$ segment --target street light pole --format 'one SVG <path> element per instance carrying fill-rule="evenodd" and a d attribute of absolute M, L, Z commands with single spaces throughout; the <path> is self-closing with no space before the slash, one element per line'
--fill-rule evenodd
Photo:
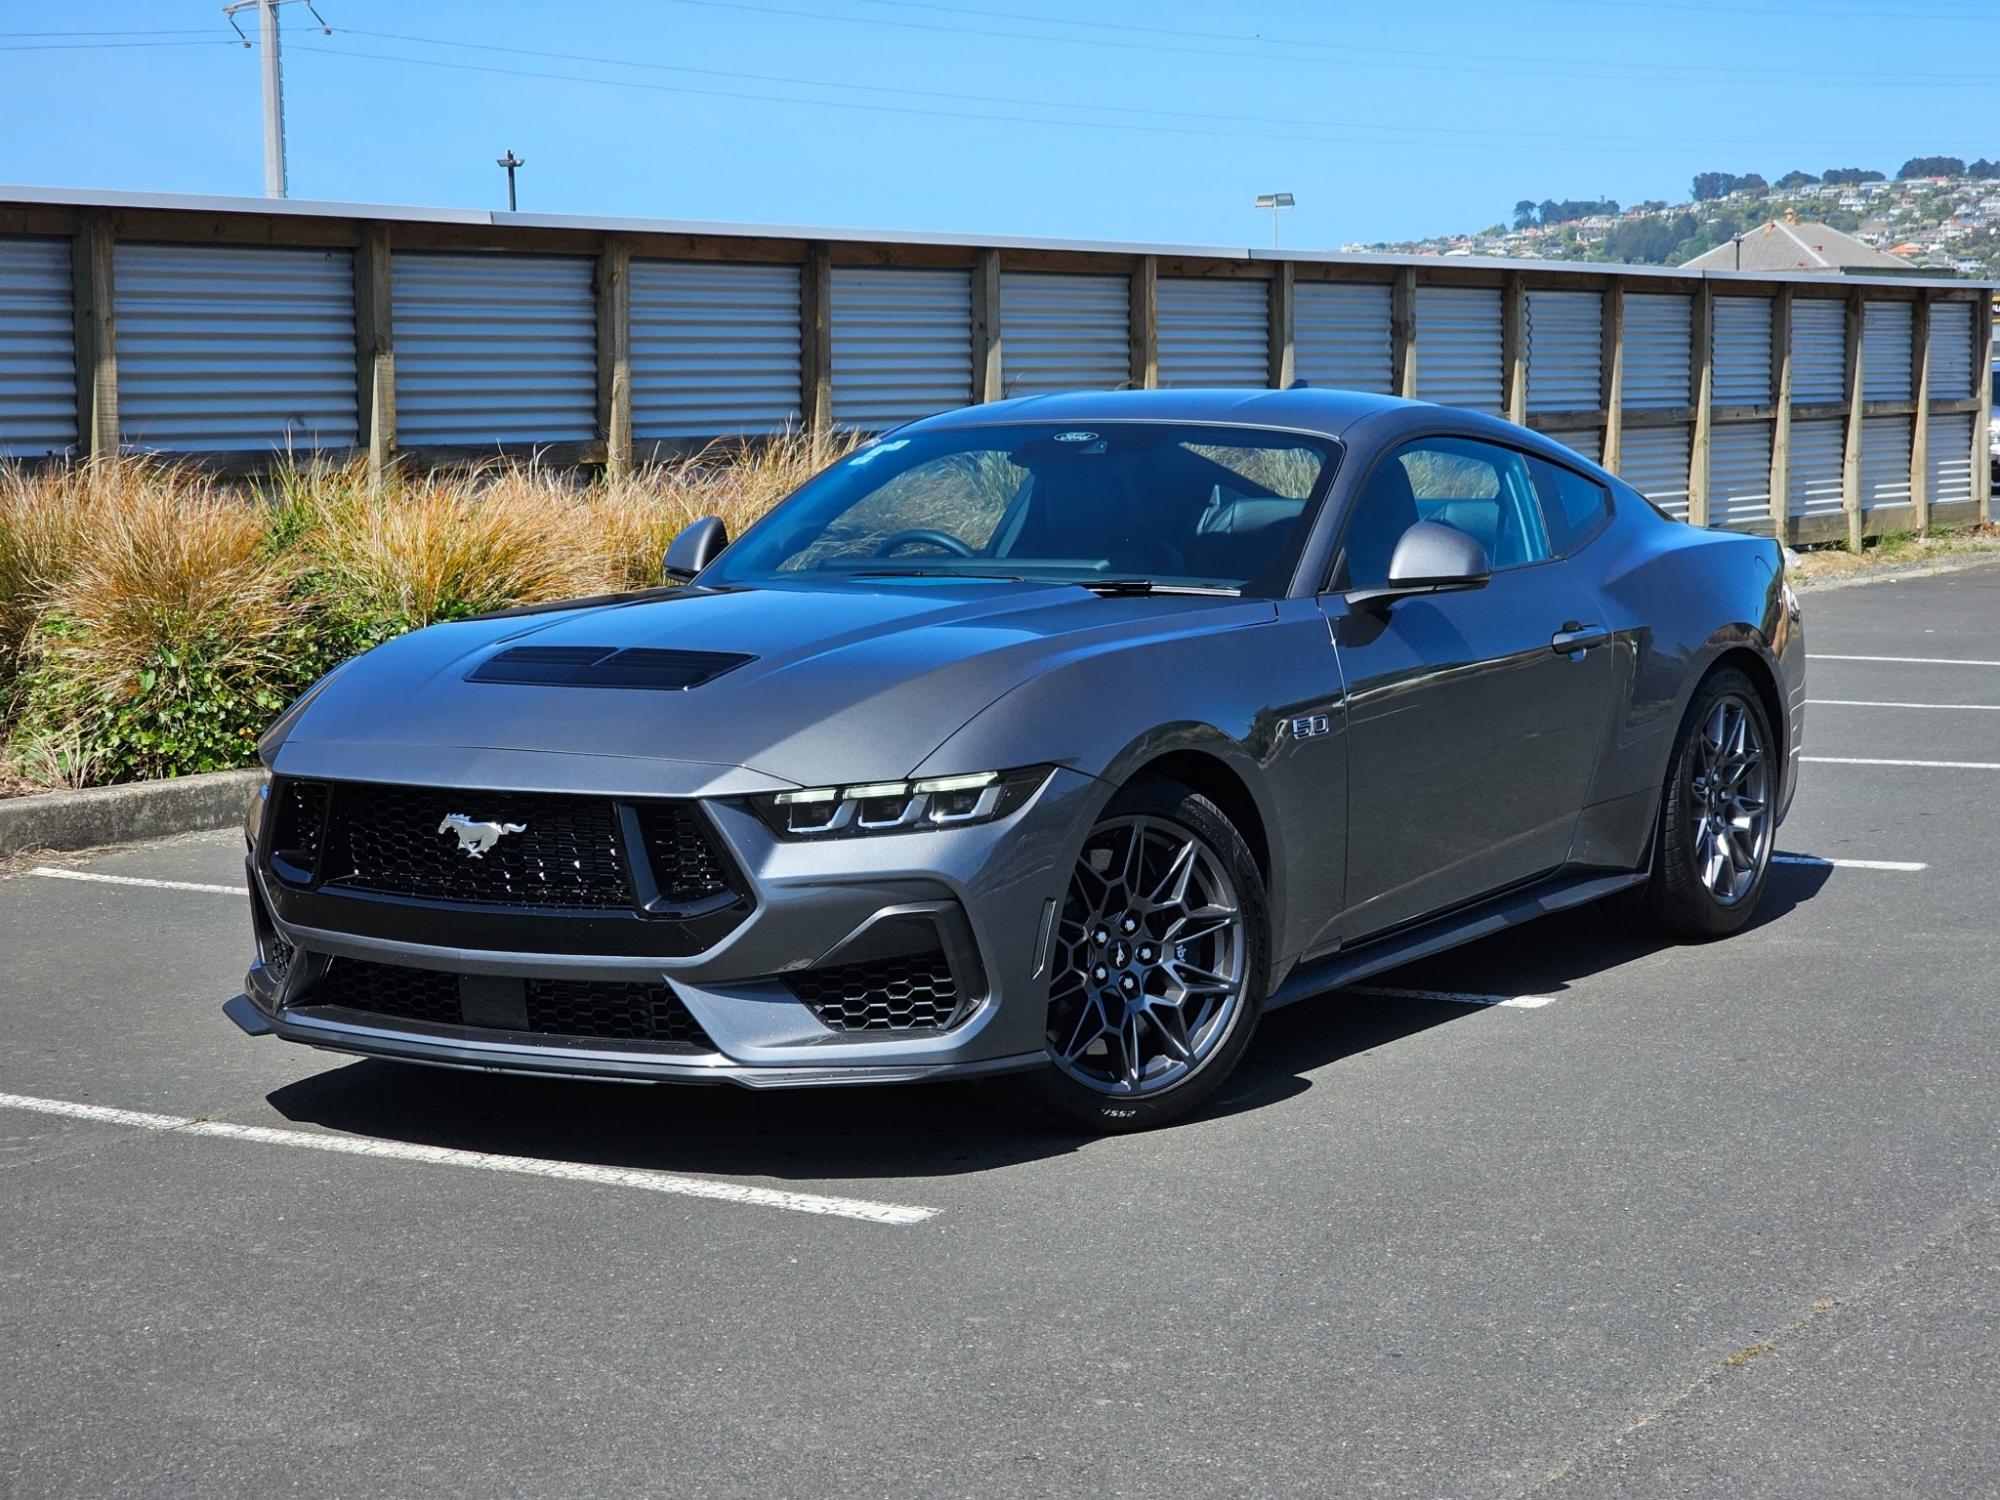
<path fill-rule="evenodd" d="M 308 0 L 233 0 L 221 9 L 248 48 L 251 44 L 235 21 L 238 13 L 252 8 L 258 12 L 262 102 L 265 196 L 280 200 L 287 196 L 288 184 L 279 16 L 279 7 L 286 3 L 303 3 L 319 22 L 325 35 L 333 34 Z"/>
<path fill-rule="evenodd" d="M 1288 192 L 1259 194 L 1254 204 L 1257 209 L 1270 211 L 1272 216 L 1272 247 L 1275 252 L 1279 247 L 1279 211 L 1295 208 L 1295 194 Z"/>
<path fill-rule="evenodd" d="M 526 164 L 524 159 L 517 158 L 510 147 L 503 158 L 496 159 L 496 164 L 505 169 L 507 175 L 509 212 L 517 211 L 515 170 Z"/>

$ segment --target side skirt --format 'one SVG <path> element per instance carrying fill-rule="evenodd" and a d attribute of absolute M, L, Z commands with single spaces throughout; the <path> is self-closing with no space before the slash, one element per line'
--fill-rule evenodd
<path fill-rule="evenodd" d="M 1561 877 L 1455 912 L 1446 918 L 1296 967 L 1264 1003 L 1268 1011 L 1320 993 L 1352 984 L 1381 972 L 1498 933 L 1538 917 L 1584 905 L 1646 881 L 1647 871 L 1599 875 Z"/>

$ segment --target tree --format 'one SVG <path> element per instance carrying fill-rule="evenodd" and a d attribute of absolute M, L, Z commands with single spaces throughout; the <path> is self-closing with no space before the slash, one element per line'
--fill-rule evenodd
<path fill-rule="evenodd" d="M 1736 180 L 1732 174 L 1711 171 L 1696 175 L 1692 182 L 1692 196 L 1696 202 L 1715 201 L 1732 190 Z"/>
<path fill-rule="evenodd" d="M 1927 156 L 1913 158 L 1905 162 L 1896 175 L 1899 181 L 1913 178 L 1945 176 L 1961 176 L 1965 174 L 1965 163 L 1961 158 L 1946 156 Z"/>
<path fill-rule="evenodd" d="M 2000 163 L 1983 158 L 1971 163 L 1968 169 L 1969 175 L 1978 180 L 1991 180 L 2000 176 Z"/>
<path fill-rule="evenodd" d="M 1777 180 L 1776 188 L 1784 190 L 1817 184 L 1821 181 L 1820 176 L 1796 169 L 1786 173 Z"/>
<path fill-rule="evenodd" d="M 1750 173 L 1734 178 L 1732 191 L 1754 194 L 1762 194 L 1769 191 L 1769 184 L 1761 174 Z"/>
<path fill-rule="evenodd" d="M 1885 175 L 1879 171 L 1851 167 L 1842 169 L 1829 169 L 1822 174 L 1822 180 L 1829 185 L 1858 185 L 1886 180 Z"/>
<path fill-rule="evenodd" d="M 1533 200 L 1518 200 L 1514 208 L 1514 217 L 1513 224 L 1515 229 L 1523 229 L 1533 226 L 1536 221 L 1536 206 Z"/>

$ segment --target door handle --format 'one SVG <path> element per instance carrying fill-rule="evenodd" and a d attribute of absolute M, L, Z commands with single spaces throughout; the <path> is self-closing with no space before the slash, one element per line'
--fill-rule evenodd
<path fill-rule="evenodd" d="M 1555 653 L 1575 657 L 1592 648 L 1608 644 L 1613 634 L 1607 627 L 1599 625 L 1585 625 L 1575 621 L 1569 621 L 1551 637 L 1550 647 Z"/>

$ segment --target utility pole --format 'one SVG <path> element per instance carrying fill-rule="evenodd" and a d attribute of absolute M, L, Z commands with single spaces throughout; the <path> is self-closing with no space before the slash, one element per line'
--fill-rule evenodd
<path fill-rule="evenodd" d="M 258 11 L 261 60 L 265 196 L 280 200 L 287 196 L 287 174 L 280 39 L 279 6 L 286 3 L 303 3 L 319 22 L 325 35 L 332 32 L 308 0 L 234 0 L 221 8 L 247 49 L 252 44 L 235 20 L 238 13 L 251 8 Z"/>
<path fill-rule="evenodd" d="M 507 175 L 509 208 L 509 212 L 517 211 L 515 170 L 526 164 L 525 160 L 517 158 L 510 147 L 503 158 L 496 159 L 496 164 L 505 169 Z"/>

